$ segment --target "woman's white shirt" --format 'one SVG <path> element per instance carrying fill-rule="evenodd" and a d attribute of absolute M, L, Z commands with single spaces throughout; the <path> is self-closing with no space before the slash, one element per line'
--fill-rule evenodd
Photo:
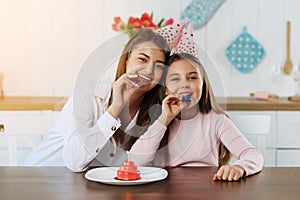
<path fill-rule="evenodd" d="M 87 84 L 81 88 L 77 88 L 73 95 L 68 101 L 61 112 L 58 120 L 46 139 L 28 156 L 27 161 L 25 161 L 25 165 L 65 165 L 73 171 L 78 172 L 85 170 L 89 166 L 97 165 L 98 166 L 118 166 L 124 162 L 127 158 L 126 152 L 122 149 L 118 148 L 116 144 L 110 138 L 121 125 L 120 121 L 114 118 L 106 111 L 111 91 L 111 85 L 103 82 L 99 82 L 96 88 L 92 87 Z M 51 163 L 51 158 L 55 157 L 55 161 Z M 129 126 L 131 126 L 136 122 L 132 122 Z"/>

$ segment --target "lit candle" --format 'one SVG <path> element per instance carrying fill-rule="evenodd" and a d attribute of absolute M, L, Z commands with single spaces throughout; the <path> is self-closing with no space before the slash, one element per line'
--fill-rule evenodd
<path fill-rule="evenodd" d="M 126 151 L 127 157 L 127 162 L 129 162 L 129 151 Z"/>

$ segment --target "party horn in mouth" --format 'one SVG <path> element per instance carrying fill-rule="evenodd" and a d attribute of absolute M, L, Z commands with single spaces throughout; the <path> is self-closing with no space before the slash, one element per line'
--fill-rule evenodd
<path fill-rule="evenodd" d="M 135 82 L 138 80 L 139 76 L 140 75 L 135 73 L 131 73 L 126 76 L 132 81 Z"/>
<path fill-rule="evenodd" d="M 191 95 L 184 95 L 181 97 L 183 102 L 191 102 Z"/>
<path fill-rule="evenodd" d="M 145 80 L 149 82 L 152 80 L 150 78 L 145 76 L 141 74 L 139 74 L 139 76 L 140 78 Z"/>
<path fill-rule="evenodd" d="M 129 73 L 127 76 L 131 81 L 136 82 L 140 79 L 142 79 L 149 82 L 152 80 L 150 78 L 145 76 L 141 74 L 133 73 Z"/>

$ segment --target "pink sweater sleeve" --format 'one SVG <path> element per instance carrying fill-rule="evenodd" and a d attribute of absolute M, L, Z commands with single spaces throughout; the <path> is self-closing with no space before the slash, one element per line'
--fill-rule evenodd
<path fill-rule="evenodd" d="M 236 127 L 231 120 L 226 117 L 222 117 L 217 119 L 216 125 L 218 136 L 221 141 L 233 155 L 237 160 L 231 165 L 238 165 L 242 166 L 245 170 L 247 175 L 251 175 L 256 173 L 262 170 L 263 165 L 264 161 L 263 157 L 259 150 L 254 147 L 242 134 Z"/>
<path fill-rule="evenodd" d="M 128 160 L 135 162 L 136 165 L 141 166 L 145 166 L 150 165 L 150 164 L 154 159 L 156 155 L 156 152 L 159 147 L 160 142 L 167 128 L 162 124 L 158 121 L 155 121 L 148 129 L 133 145 L 128 153 Z"/>

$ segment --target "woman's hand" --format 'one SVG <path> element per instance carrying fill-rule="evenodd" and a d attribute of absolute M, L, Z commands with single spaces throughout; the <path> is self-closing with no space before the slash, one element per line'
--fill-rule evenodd
<path fill-rule="evenodd" d="M 221 180 L 228 181 L 237 181 L 241 178 L 242 178 L 245 171 L 244 168 L 239 165 L 233 165 L 231 166 L 227 165 L 222 165 L 214 176 L 213 179 L 215 181 Z"/>
<path fill-rule="evenodd" d="M 129 101 L 131 96 L 136 90 L 139 86 L 128 78 L 127 74 L 123 74 L 121 77 L 112 84 L 112 102 L 110 106 L 108 108 L 108 112 L 115 118 L 117 118 L 124 107 Z"/>
<path fill-rule="evenodd" d="M 162 113 L 158 119 L 160 122 L 166 126 L 168 126 L 171 121 L 178 115 L 183 108 L 187 106 L 187 103 L 180 101 L 180 98 L 174 95 L 168 95 L 162 102 Z"/>

